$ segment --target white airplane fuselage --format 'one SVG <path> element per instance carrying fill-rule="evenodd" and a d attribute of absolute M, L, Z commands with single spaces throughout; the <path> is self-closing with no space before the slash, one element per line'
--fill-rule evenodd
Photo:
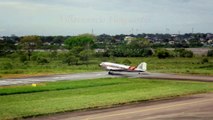
<path fill-rule="evenodd" d="M 146 63 L 142 63 L 139 65 L 138 66 L 138 67 L 123 65 L 124 64 L 119 64 L 108 62 L 102 62 L 100 65 L 101 67 L 110 72 L 111 71 L 126 72 L 140 72 L 138 73 L 143 72 L 147 71 L 146 70 Z"/>

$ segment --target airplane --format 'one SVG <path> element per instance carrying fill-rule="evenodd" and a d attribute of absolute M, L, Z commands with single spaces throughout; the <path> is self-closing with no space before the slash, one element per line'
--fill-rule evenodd
<path fill-rule="evenodd" d="M 147 63 L 143 62 L 136 67 L 132 66 L 122 65 L 124 64 L 119 64 L 108 62 L 102 62 L 99 66 L 103 68 L 108 71 L 109 71 L 108 74 L 113 74 L 112 71 L 119 72 L 138 72 L 139 74 L 143 72 L 146 72 L 147 68 Z"/>

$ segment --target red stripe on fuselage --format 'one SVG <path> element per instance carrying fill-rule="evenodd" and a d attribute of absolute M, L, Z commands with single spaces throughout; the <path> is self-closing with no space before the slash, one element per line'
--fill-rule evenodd
<path fill-rule="evenodd" d="M 135 70 L 137 68 L 133 66 L 131 66 L 127 69 L 130 70 Z"/>

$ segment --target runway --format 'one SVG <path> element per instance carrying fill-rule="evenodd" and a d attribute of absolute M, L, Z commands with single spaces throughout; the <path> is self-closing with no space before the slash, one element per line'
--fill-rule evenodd
<path fill-rule="evenodd" d="M 213 76 L 209 76 L 197 75 L 184 75 L 176 74 L 160 73 L 151 73 L 146 75 L 142 75 L 142 78 L 153 79 L 162 79 L 166 80 L 164 79 L 171 80 L 181 80 L 194 81 L 209 82 L 213 82 Z"/>
<path fill-rule="evenodd" d="M 0 86 L 9 86 L 14 85 L 27 84 L 45 82 L 50 82 L 68 80 L 74 81 L 77 80 L 83 80 L 101 78 L 105 78 L 122 77 L 137 78 L 156 79 L 160 79 L 179 80 L 185 80 L 198 81 L 209 82 L 213 82 L 213 76 L 206 76 L 188 75 L 180 75 L 174 74 L 156 73 L 144 73 L 140 74 L 136 73 L 116 73 L 113 75 L 107 75 L 109 74 L 105 71 L 101 72 L 95 72 L 83 73 L 73 74 L 55 75 L 46 76 L 36 77 L 20 78 L 14 79 L 0 79 Z"/>
<path fill-rule="evenodd" d="M 212 120 L 213 118 L 213 113 L 212 115 L 213 107 L 213 93 L 207 93 L 209 94 L 204 94 L 188 96 L 183 97 L 169 100 L 155 101 L 146 102 L 133 104 L 131 105 L 126 105 L 118 107 L 105 109 L 83 111 L 67 113 L 61 113 L 53 115 L 47 116 L 42 116 L 34 118 L 29 118 L 29 120 L 116 120 L 169 120 Z"/>
<path fill-rule="evenodd" d="M 18 78 L 16 79 L 17 78 L 11 79 L 0 79 L 0 86 L 6 86 L 13 85 L 26 84 L 37 83 L 44 82 L 48 82 L 61 81 L 68 80 L 72 81 L 77 80 L 85 80 L 89 79 L 104 78 L 117 77 L 115 76 L 111 76 L 106 73 L 108 72 L 91 72 L 87 73 L 82 73 L 72 74 L 56 75 L 43 76 L 37 77 Z"/>
<path fill-rule="evenodd" d="M 89 120 L 107 120 L 111 119 L 122 120 L 157 120 L 200 120 L 200 119 L 204 120 L 208 120 L 213 119 L 213 113 L 212 115 L 213 107 L 213 93 L 207 93 L 209 94 L 204 94 L 188 96 L 174 99 L 166 100 L 144 102 L 131 104 L 132 105 L 126 105 L 118 106 L 113 108 L 88 110 L 72 112 L 60 113 L 53 115 L 42 116 L 33 118 L 27 118 L 30 120 Z M 110 75 L 105 71 L 102 72 L 79 73 L 77 74 L 55 75 L 47 76 L 33 77 L 14 79 L 0 79 L 0 86 L 5 86 L 25 84 L 60 81 L 69 80 L 73 81 L 78 80 L 84 80 L 100 78 L 128 77 L 131 78 L 154 79 L 183 80 L 200 81 L 207 82 L 213 82 L 213 76 L 181 75 L 176 74 L 154 73 L 145 73 L 141 74 L 133 73 L 115 73 L 114 75 Z"/>

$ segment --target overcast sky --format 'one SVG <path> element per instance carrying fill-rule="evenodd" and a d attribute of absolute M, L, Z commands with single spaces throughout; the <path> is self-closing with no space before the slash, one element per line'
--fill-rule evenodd
<path fill-rule="evenodd" d="M 10 34 L 21 35 L 75 35 L 85 33 L 93 33 L 97 35 L 102 33 L 111 34 L 128 34 L 135 33 L 133 34 L 144 33 L 191 33 L 193 28 L 195 32 L 201 32 L 205 33 L 209 32 L 213 33 L 213 0 L 0 0 L 0 36 L 5 35 L 12 35 Z"/>

